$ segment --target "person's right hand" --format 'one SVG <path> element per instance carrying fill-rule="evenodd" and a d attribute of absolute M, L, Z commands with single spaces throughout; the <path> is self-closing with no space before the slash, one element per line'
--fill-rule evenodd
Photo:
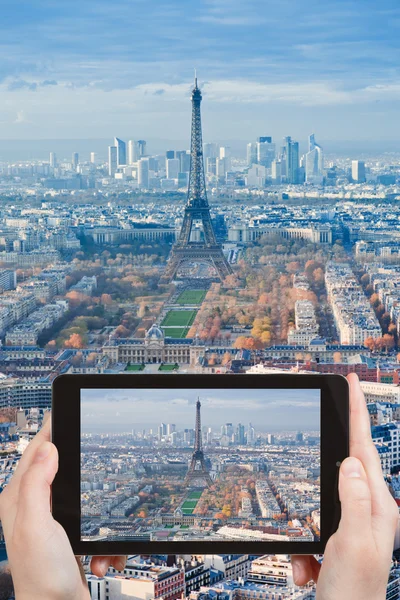
<path fill-rule="evenodd" d="M 339 492 L 341 504 L 341 520 L 337 530 L 327 542 L 322 567 L 313 556 L 292 556 L 293 572 L 296 585 L 304 585 L 311 580 L 317 582 L 316 600 L 385 600 L 394 543 L 394 538 L 399 516 L 399 510 L 384 481 L 379 457 L 371 437 L 369 417 L 363 393 L 356 375 L 351 373 L 347 378 L 350 385 L 350 457 L 344 460 L 340 468 L 339 483 Z"/>

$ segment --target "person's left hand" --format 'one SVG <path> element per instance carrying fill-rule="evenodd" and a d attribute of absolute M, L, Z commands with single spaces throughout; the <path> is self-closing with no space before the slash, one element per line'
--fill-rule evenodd
<path fill-rule="evenodd" d="M 75 557 L 65 531 L 58 522 L 53 519 L 50 508 L 50 488 L 58 468 L 58 453 L 56 447 L 50 441 L 50 418 L 27 447 L 9 484 L 0 495 L 0 515 L 6 543 L 6 547 L 17 600 L 70 600 L 91 600 L 86 580 L 79 556 Z M 126 563 L 126 557 L 118 556 L 96 556 L 91 559 L 91 569 L 93 574 L 99 577 L 103 577 L 111 565 L 118 570 L 123 570 Z"/>

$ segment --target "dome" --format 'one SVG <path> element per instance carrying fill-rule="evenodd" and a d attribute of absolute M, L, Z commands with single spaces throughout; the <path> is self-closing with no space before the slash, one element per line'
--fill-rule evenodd
<path fill-rule="evenodd" d="M 162 339 L 164 338 L 164 334 L 162 330 L 157 326 L 153 324 L 147 332 L 146 334 L 146 338 L 149 339 Z"/>

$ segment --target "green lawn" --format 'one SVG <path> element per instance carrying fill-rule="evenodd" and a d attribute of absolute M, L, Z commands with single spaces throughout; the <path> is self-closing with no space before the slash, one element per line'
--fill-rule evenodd
<path fill-rule="evenodd" d="M 197 499 L 195 500 L 185 500 L 183 504 L 182 505 L 182 510 L 189 509 L 194 509 L 196 506 L 198 501 Z"/>
<path fill-rule="evenodd" d="M 186 337 L 189 330 L 188 327 L 162 327 L 162 328 L 164 332 L 165 336 L 175 338 L 184 338 Z"/>
<path fill-rule="evenodd" d="M 204 299 L 206 295 L 206 290 L 184 290 L 179 296 L 176 301 L 178 304 L 183 305 L 201 304 Z"/>
<path fill-rule="evenodd" d="M 163 364 L 162 366 L 161 364 L 158 370 L 161 371 L 170 371 L 177 370 L 177 368 L 175 364 Z"/>
<path fill-rule="evenodd" d="M 191 326 L 193 322 L 197 312 L 197 310 L 170 310 L 166 315 L 164 319 L 161 324 L 161 326 L 180 327 L 187 327 Z"/>
<path fill-rule="evenodd" d="M 131 364 L 133 365 L 128 365 L 125 370 L 128 371 L 140 371 L 144 369 L 144 365 L 140 364 Z"/>
<path fill-rule="evenodd" d="M 193 509 L 182 509 L 182 514 L 185 515 L 189 515 L 193 514 Z"/>
<path fill-rule="evenodd" d="M 202 493 L 202 491 L 191 491 L 188 495 L 188 499 L 197 499 L 197 500 L 201 497 Z"/>

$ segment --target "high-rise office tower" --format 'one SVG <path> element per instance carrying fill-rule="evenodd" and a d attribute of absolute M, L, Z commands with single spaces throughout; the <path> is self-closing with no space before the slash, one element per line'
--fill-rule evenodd
<path fill-rule="evenodd" d="M 167 426 L 167 435 L 170 435 L 176 431 L 176 425 L 174 424 L 168 423 Z"/>
<path fill-rule="evenodd" d="M 275 144 L 269 141 L 257 141 L 257 163 L 267 168 L 270 168 L 272 163 L 275 158 L 276 151 Z M 272 138 L 259 138 L 259 140 L 265 139 L 266 140 L 272 140 Z"/>
<path fill-rule="evenodd" d="M 126 146 L 125 142 L 115 137 L 114 140 L 114 145 L 117 149 L 117 164 L 118 166 L 127 164 L 126 159 Z"/>
<path fill-rule="evenodd" d="M 255 430 L 251 423 L 249 423 L 247 431 L 247 445 L 253 445 L 255 441 Z"/>
<path fill-rule="evenodd" d="M 225 171 L 230 171 L 231 169 L 231 151 L 230 147 L 220 147 L 219 150 L 219 157 L 220 159 L 224 159 L 225 163 Z"/>
<path fill-rule="evenodd" d="M 148 189 L 149 185 L 149 160 L 145 158 L 141 158 L 138 162 L 138 186 L 141 188 Z"/>
<path fill-rule="evenodd" d="M 251 142 L 247 144 L 247 166 L 251 168 L 252 165 L 257 163 L 257 143 L 253 142 Z"/>
<path fill-rule="evenodd" d="M 179 159 L 180 163 L 180 172 L 183 173 L 188 173 L 190 170 L 190 155 L 187 151 L 183 150 L 181 151 L 176 151 L 175 154 L 175 158 Z"/>
<path fill-rule="evenodd" d="M 115 146 L 109 146 L 108 149 L 108 172 L 110 177 L 114 176 L 117 169 L 118 164 L 117 161 L 117 147 Z"/>
<path fill-rule="evenodd" d="M 286 175 L 288 183 L 293 184 L 297 184 L 299 179 L 299 146 L 298 142 L 292 141 L 291 137 L 287 136 L 285 139 L 286 145 Z"/>
<path fill-rule="evenodd" d="M 128 140 L 127 153 L 127 159 L 128 165 L 132 165 L 133 163 L 137 161 L 137 151 L 136 153 L 137 147 L 136 142 L 133 140 Z"/>
<path fill-rule="evenodd" d="M 137 143 L 137 148 L 138 158 L 140 158 L 146 156 L 146 141 L 144 140 L 138 140 Z"/>
<path fill-rule="evenodd" d="M 236 440 L 239 445 L 243 445 L 245 442 L 245 427 L 243 424 L 239 423 L 237 427 L 236 436 Z"/>
<path fill-rule="evenodd" d="M 95 164 L 96 162 L 96 154 L 95 152 L 91 152 L 90 155 L 90 163 Z"/>
<path fill-rule="evenodd" d="M 166 151 L 166 158 L 167 160 L 171 159 L 175 159 L 175 151 L 173 150 L 170 150 Z"/>
<path fill-rule="evenodd" d="M 276 184 L 280 184 L 282 179 L 282 165 L 281 161 L 275 160 L 272 162 L 271 169 L 271 177 L 272 181 Z"/>
<path fill-rule="evenodd" d="M 207 175 L 216 175 L 216 163 L 217 159 L 213 157 L 208 157 L 206 161 L 206 171 Z"/>
<path fill-rule="evenodd" d="M 226 164 L 226 159 L 222 158 L 217 158 L 215 159 L 216 163 L 216 173 L 217 177 L 221 178 L 225 177 L 226 171 L 227 171 Z"/>
<path fill-rule="evenodd" d="M 257 142 L 260 143 L 272 143 L 272 137 L 270 136 L 261 136 L 257 138 Z"/>
<path fill-rule="evenodd" d="M 72 153 L 72 167 L 75 171 L 77 169 L 79 162 L 79 156 L 78 152 L 73 152 L 75 153 Z"/>
<path fill-rule="evenodd" d="M 219 155 L 219 149 L 218 144 L 214 143 L 204 143 L 203 146 L 203 158 L 206 162 L 207 158 L 217 158 Z"/>
<path fill-rule="evenodd" d="M 353 160 L 352 163 L 352 178 L 353 182 L 360 183 L 364 183 L 366 180 L 366 178 L 365 161 Z"/>
<path fill-rule="evenodd" d="M 167 159 L 166 162 L 166 171 L 167 179 L 177 179 L 180 168 L 180 160 L 176 158 Z"/>
<path fill-rule="evenodd" d="M 49 159 L 50 167 L 53 168 L 57 167 L 57 158 L 55 153 L 54 152 L 50 152 Z"/>
<path fill-rule="evenodd" d="M 305 162 L 304 166 L 305 170 L 305 179 L 307 183 L 321 183 L 323 178 L 323 154 L 322 147 L 317 144 L 315 140 L 315 135 L 311 134 L 309 137 L 309 144 L 308 151 L 305 156 Z"/>

